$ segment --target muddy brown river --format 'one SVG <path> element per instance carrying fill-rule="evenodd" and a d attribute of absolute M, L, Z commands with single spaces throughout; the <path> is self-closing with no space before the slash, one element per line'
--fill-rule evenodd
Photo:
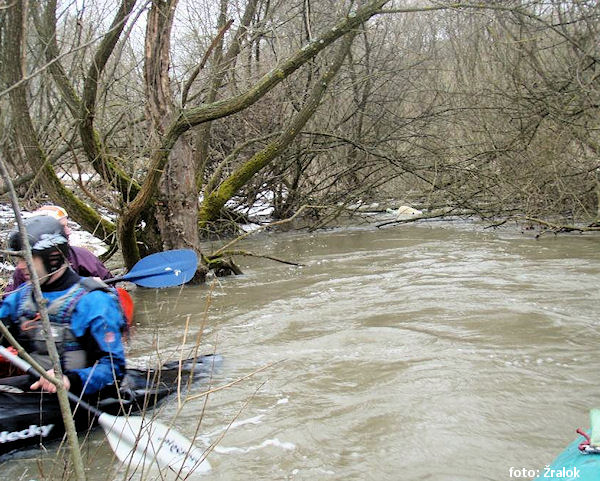
<path fill-rule="evenodd" d="M 138 324 L 128 356 L 135 363 L 161 352 L 162 357 L 179 357 L 187 323 L 186 353 L 203 327 L 200 351 L 221 353 L 223 361 L 212 377 L 191 387 L 190 395 L 231 384 L 226 388 L 179 405 L 175 395 L 156 414 L 164 423 L 175 417 L 175 426 L 203 449 L 218 441 L 208 458 L 212 467 L 204 480 L 361 480 L 494 481 L 510 479 L 510 468 L 538 469 L 549 463 L 588 421 L 588 409 L 599 406 L 600 373 L 597 367 L 600 339 L 598 317 L 600 281 L 600 238 L 586 235 L 533 237 L 515 232 L 487 232 L 476 226 L 433 223 L 389 229 L 362 228 L 303 234 L 260 235 L 244 242 L 243 249 L 305 264 L 300 268 L 257 258 L 237 258 L 245 275 L 217 280 L 212 285 L 155 291 L 138 289 L 134 294 Z M 52 444 L 45 455 L 36 453 L 0 464 L 1 479 L 57 479 L 57 446 Z M 84 445 L 90 480 L 123 479 L 123 472 L 99 430 L 94 432 Z"/>

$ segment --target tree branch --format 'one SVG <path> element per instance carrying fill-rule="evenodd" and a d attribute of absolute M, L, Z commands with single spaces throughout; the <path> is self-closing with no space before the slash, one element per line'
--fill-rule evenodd
<path fill-rule="evenodd" d="M 252 87 L 244 93 L 238 96 L 211 104 L 182 111 L 178 117 L 165 133 L 162 144 L 149 159 L 148 175 L 140 192 L 130 204 L 122 220 L 122 235 L 127 235 L 129 227 L 151 202 L 169 157 L 169 153 L 181 135 L 196 125 L 223 117 L 239 111 L 251 105 L 261 98 L 269 91 L 336 40 L 364 23 L 372 17 L 378 14 L 380 10 L 389 0 L 371 0 L 367 5 L 350 15 L 330 29 L 324 34 L 289 57 L 261 79 Z"/>
<path fill-rule="evenodd" d="M 217 35 L 210 44 L 201 61 L 191 74 L 189 79 L 185 84 L 182 93 L 182 98 L 181 103 L 183 108 L 187 101 L 189 91 L 193 83 L 200 72 L 205 66 L 217 43 L 222 40 L 222 38 L 226 32 L 231 26 L 233 24 L 233 20 L 229 20 L 219 31 Z"/>

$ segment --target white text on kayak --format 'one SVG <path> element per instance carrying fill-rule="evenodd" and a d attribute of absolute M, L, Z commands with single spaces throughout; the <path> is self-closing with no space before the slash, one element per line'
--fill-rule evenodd
<path fill-rule="evenodd" d="M 23 439 L 31 438 L 36 436 L 47 437 L 53 428 L 55 424 L 50 424 L 48 425 L 39 426 L 35 425 L 31 425 L 26 429 L 19 431 L 10 432 L 8 431 L 2 431 L 0 434 L 0 443 L 12 442 L 17 441 Z"/>

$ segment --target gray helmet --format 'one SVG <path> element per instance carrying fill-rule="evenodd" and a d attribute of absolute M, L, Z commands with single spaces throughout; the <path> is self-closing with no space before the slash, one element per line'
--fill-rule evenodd
<path fill-rule="evenodd" d="M 31 247 L 32 255 L 36 255 L 41 257 L 47 272 L 50 274 L 59 269 L 66 261 L 69 250 L 68 241 L 63 227 L 57 219 L 44 215 L 38 215 L 24 220 L 24 224 L 27 231 L 27 236 Z M 15 252 L 23 250 L 20 233 L 17 228 L 10 233 L 8 240 L 8 249 Z"/>

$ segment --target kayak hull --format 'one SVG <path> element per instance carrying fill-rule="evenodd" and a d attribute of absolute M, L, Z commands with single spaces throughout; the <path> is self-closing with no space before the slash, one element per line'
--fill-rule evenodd
<path fill-rule="evenodd" d="M 596 481 L 600 479 L 600 454 L 583 454 L 579 451 L 578 447 L 583 438 L 574 441 L 555 459 L 551 465 L 547 466 L 542 469 L 538 470 L 537 476 L 535 480 L 561 479 L 561 481 Z"/>
<path fill-rule="evenodd" d="M 54 440 L 61 439 L 65 433 L 59 406 L 56 395 L 26 390 L 32 381 L 26 376 L 0 379 L 0 459 L 19 450 L 41 447 Z M 139 412 L 155 407 L 166 397 L 176 389 L 180 377 L 179 362 L 164 364 L 160 370 L 145 370 L 128 369 L 118 389 L 114 385 L 106 388 L 92 398 L 84 398 L 87 402 L 104 412 L 114 415 L 118 415 Z M 193 360 L 186 360 L 182 367 L 181 385 L 185 386 L 192 375 L 194 379 L 209 375 L 220 360 L 219 356 L 203 356 Z M 71 406 L 77 431 L 85 432 L 96 425 L 96 421 L 87 410 L 76 407 L 72 402 Z"/>

